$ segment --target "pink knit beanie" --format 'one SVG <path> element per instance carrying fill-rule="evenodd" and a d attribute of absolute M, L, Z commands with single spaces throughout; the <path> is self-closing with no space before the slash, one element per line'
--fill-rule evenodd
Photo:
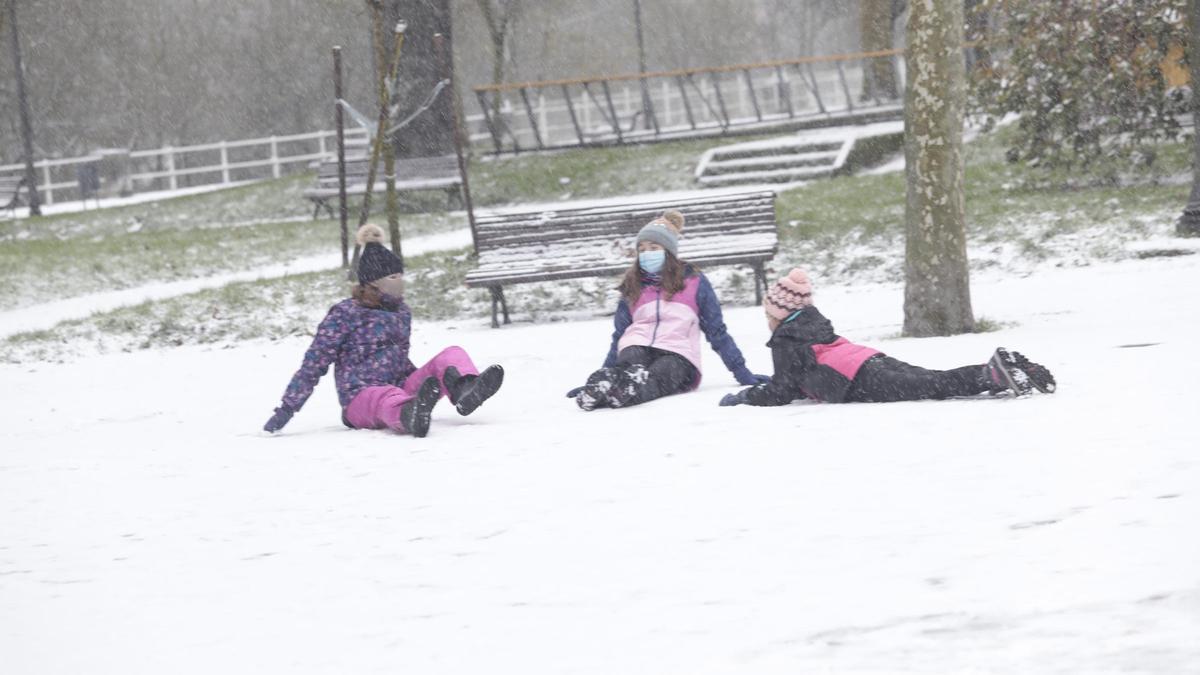
<path fill-rule="evenodd" d="M 782 278 L 768 291 L 764 300 L 764 307 L 768 315 L 782 322 L 794 312 L 812 304 L 812 284 L 804 271 L 798 268 L 793 268 L 786 276 Z"/>

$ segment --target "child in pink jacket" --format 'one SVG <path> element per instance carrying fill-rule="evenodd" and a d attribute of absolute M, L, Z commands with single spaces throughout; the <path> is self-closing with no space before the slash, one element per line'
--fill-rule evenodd
<path fill-rule="evenodd" d="M 998 348 L 988 362 L 942 371 L 914 366 L 885 355 L 876 349 L 851 342 L 835 333 L 832 324 L 813 304 L 812 283 L 802 270 L 794 269 L 769 291 L 764 301 L 771 338 L 767 345 L 772 351 L 774 374 L 768 382 L 725 396 L 719 405 L 780 406 L 805 398 L 828 402 L 880 402 L 934 399 L 1011 391 L 1018 395 L 1028 394 L 1035 388 L 1044 393 L 1052 393 L 1056 387 L 1055 379 L 1048 369 L 1027 359 L 1019 353 Z"/>
<path fill-rule="evenodd" d="M 718 298 L 707 278 L 678 257 L 678 234 L 682 229 L 682 214 L 669 212 L 641 228 L 637 237 L 638 257 L 626 274 L 619 288 L 622 295 L 615 314 L 611 347 L 602 368 L 591 375 L 584 386 L 567 392 L 584 411 L 599 407 L 623 408 L 694 389 L 699 386 L 701 374 L 701 333 L 705 336 L 739 384 L 748 385 L 766 381 L 766 377 L 751 373 L 740 350 L 726 330 Z"/>

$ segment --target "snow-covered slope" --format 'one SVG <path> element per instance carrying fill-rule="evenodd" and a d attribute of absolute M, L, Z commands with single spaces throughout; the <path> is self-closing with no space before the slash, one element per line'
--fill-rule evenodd
<path fill-rule="evenodd" d="M 481 363 L 502 362 L 510 374 L 501 394 L 469 419 L 441 406 L 426 440 L 340 427 L 331 380 L 278 437 L 258 432 L 307 346 L 300 339 L 217 350 L 186 348 L 101 357 L 62 365 L 0 366 L 0 651 L 4 673 L 425 673 L 1193 672 L 1200 660 L 1200 437 L 1195 428 L 1200 261 L 1192 256 L 1054 272 L 973 287 L 976 313 L 1014 325 L 994 333 L 925 340 L 897 340 L 902 292 L 895 286 L 818 287 L 818 302 L 842 333 L 915 363 L 939 368 L 983 361 L 997 344 L 1017 348 L 1055 369 L 1060 393 L 1030 398 L 756 409 L 715 406 L 734 383 L 709 351 L 701 390 L 625 411 L 580 412 L 562 394 L 602 360 L 611 328 L 604 320 L 483 330 L 417 323 L 413 348 L 417 361 L 450 343 L 463 344 Z M 727 320 L 755 371 L 770 371 L 760 309 L 730 310 Z"/>

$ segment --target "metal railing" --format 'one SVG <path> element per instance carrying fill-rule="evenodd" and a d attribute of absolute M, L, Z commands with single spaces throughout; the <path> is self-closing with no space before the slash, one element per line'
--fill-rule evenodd
<path fill-rule="evenodd" d="M 309 133 L 144 150 L 128 152 L 128 170 L 122 177 L 129 192 L 169 190 L 207 185 L 227 185 L 248 181 L 279 177 L 300 170 L 307 170 L 311 163 L 334 157 L 336 150 L 336 131 L 319 131 Z M 34 164 L 42 204 L 82 198 L 78 168 L 114 156 L 110 150 L 103 155 L 97 154 L 80 157 L 38 160 Z M 362 129 L 346 129 L 347 143 L 366 144 L 366 132 Z M 0 165 L 0 175 L 21 175 L 25 169 L 23 164 Z"/>
<path fill-rule="evenodd" d="M 903 84 L 902 49 L 864 53 L 813 57 L 748 64 L 590 78 L 490 85 L 473 88 L 480 112 L 467 117 L 473 142 L 489 142 L 496 153 L 544 149 L 634 143 L 724 134 L 747 133 L 783 126 L 802 126 L 835 118 L 892 119 L 901 117 Z M 896 84 L 894 93 L 874 85 L 880 68 L 889 69 Z"/>

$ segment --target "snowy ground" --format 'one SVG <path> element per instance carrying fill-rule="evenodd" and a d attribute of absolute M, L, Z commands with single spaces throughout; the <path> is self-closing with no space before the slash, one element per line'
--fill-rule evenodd
<path fill-rule="evenodd" d="M 610 329 L 603 320 L 488 329 L 417 323 L 413 354 L 419 361 L 452 342 L 510 372 L 502 394 L 469 419 L 440 407 L 426 440 L 341 428 L 329 379 L 279 437 L 259 432 L 306 346 L 302 340 L 103 356 L 62 365 L 0 366 L 0 647 L 4 673 L 611 673 L 1002 672 L 1011 673 L 1200 672 L 1200 462 L 1195 425 L 1198 255 L 1057 271 L 974 285 L 975 313 L 1014 324 L 999 332 L 942 339 L 897 340 L 901 291 L 897 286 L 818 287 L 819 303 L 843 333 L 918 364 L 944 368 L 984 360 L 996 345 L 1015 347 L 1055 369 L 1060 393 L 1030 398 L 838 406 L 806 404 L 774 409 L 718 408 L 715 402 L 734 385 L 710 351 L 702 390 L 625 411 L 580 412 L 561 394 L 600 362 Z M 760 310 L 743 307 L 726 317 L 756 372 L 770 369 Z"/>

